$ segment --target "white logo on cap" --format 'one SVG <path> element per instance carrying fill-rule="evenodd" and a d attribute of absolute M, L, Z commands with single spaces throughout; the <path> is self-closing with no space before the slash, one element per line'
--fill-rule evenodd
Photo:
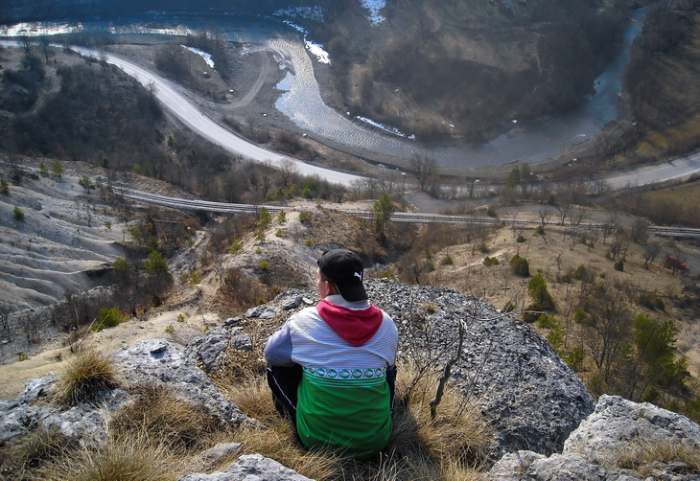
<path fill-rule="evenodd" d="M 354 276 L 360 279 L 361 281 L 362 279 L 362 274 L 357 272 L 356 272 L 355 271 Z"/>

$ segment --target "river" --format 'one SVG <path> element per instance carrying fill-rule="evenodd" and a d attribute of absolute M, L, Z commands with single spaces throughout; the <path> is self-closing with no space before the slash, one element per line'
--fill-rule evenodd
<path fill-rule="evenodd" d="M 275 52 L 281 67 L 288 72 L 278 87 L 280 94 L 275 107 L 310 136 L 333 147 L 351 152 L 372 160 L 405 167 L 413 155 L 423 155 L 433 158 L 444 172 L 467 174 L 469 169 L 503 165 L 518 161 L 535 164 L 555 158 L 579 144 L 587 142 L 598 134 L 606 124 L 618 118 L 618 95 L 621 91 L 625 68 L 629 60 L 631 46 L 641 30 L 647 9 L 635 11 L 625 32 L 623 44 L 617 56 L 595 82 L 595 93 L 587 98 L 581 107 L 567 114 L 531 122 L 514 124 L 514 129 L 478 146 L 461 143 L 431 144 L 427 145 L 368 126 L 347 113 L 337 111 L 324 104 L 314 70 L 314 62 L 301 33 L 277 20 L 232 16 L 194 16 L 156 15 L 112 21 L 36 23 L 25 23 L 0 28 L 0 36 L 38 35 L 77 32 L 101 32 L 164 35 L 182 35 L 208 29 L 214 29 L 224 34 L 231 40 L 252 43 L 257 48 Z"/>

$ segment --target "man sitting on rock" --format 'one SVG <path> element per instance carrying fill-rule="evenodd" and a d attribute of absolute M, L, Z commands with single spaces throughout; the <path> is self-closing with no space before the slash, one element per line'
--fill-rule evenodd
<path fill-rule="evenodd" d="M 363 283 L 363 265 L 358 255 L 344 248 L 327 251 L 318 261 L 317 289 L 321 300 L 315 307 L 307 308 L 295 314 L 266 342 L 265 355 L 268 365 L 268 379 L 277 411 L 295 421 L 298 438 L 306 448 L 331 446 L 357 457 L 370 456 L 384 448 L 389 441 L 392 429 L 391 410 L 396 372 L 394 366 L 399 334 L 392 319 L 380 309 L 370 304 Z"/>

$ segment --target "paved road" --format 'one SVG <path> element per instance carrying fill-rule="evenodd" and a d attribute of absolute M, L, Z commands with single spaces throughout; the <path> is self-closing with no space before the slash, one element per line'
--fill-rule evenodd
<path fill-rule="evenodd" d="M 153 86 L 155 95 L 161 103 L 186 125 L 202 136 L 232 153 L 241 155 L 255 161 L 269 163 L 274 166 L 278 166 L 285 161 L 293 163 L 301 174 L 318 176 L 336 184 L 349 185 L 364 177 L 308 164 L 298 159 L 291 158 L 257 146 L 237 136 L 214 121 L 203 113 L 174 87 L 172 83 L 156 74 L 113 54 L 77 47 L 72 48 L 83 55 L 102 58 L 111 64 L 115 65 L 147 87 Z M 700 173 L 700 152 L 661 164 L 643 167 L 628 171 L 608 175 L 604 179 L 612 190 L 618 190 L 630 187 L 638 187 L 667 182 L 684 180 Z"/>
<path fill-rule="evenodd" d="M 220 125 L 200 111 L 201 110 L 182 95 L 172 83 L 156 74 L 113 54 L 80 47 L 70 47 L 75 51 L 85 56 L 104 59 L 108 63 L 115 65 L 147 88 L 152 88 L 155 96 L 167 109 L 192 130 L 208 140 L 230 152 L 257 162 L 268 163 L 274 167 L 279 167 L 285 162 L 289 162 L 294 165 L 298 173 L 305 175 L 316 175 L 330 182 L 345 185 L 350 185 L 363 177 L 326 168 L 315 166 L 293 158 L 259 147 L 236 135 Z"/>
<path fill-rule="evenodd" d="M 248 204 L 225 203 L 188 199 L 154 194 L 117 185 L 114 190 L 124 197 L 138 202 L 180 209 L 217 213 L 258 213 L 263 207 L 272 213 L 286 210 L 293 210 L 293 208 L 281 206 L 260 204 L 258 205 Z M 535 228 L 540 222 L 506 218 L 496 219 L 489 217 L 444 215 L 417 213 L 395 212 L 390 220 L 398 222 L 424 224 L 437 223 L 441 224 L 472 225 L 513 225 L 525 228 Z M 668 237 L 700 238 L 700 229 L 680 227 L 650 226 L 649 231 L 657 235 Z M 601 230 L 607 228 L 605 224 L 588 223 L 576 224 L 567 224 L 560 227 Z M 372 218 L 372 213 L 368 211 L 352 210 L 344 210 L 346 213 L 367 219 Z"/>

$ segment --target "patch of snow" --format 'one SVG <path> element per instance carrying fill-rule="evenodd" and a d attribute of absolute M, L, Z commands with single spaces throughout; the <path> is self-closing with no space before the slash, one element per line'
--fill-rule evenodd
<path fill-rule="evenodd" d="M 312 41 L 308 39 L 308 31 L 303 27 L 289 20 L 283 20 L 283 23 L 302 34 L 304 39 L 305 48 L 321 63 L 330 65 L 331 62 L 329 54 L 323 47 L 323 45 Z"/>
<path fill-rule="evenodd" d="M 302 18 L 319 22 L 323 22 L 325 18 L 324 12 L 322 6 L 297 6 L 295 7 L 291 6 L 283 9 L 279 9 L 273 13 L 273 16 L 281 17 Z"/>
<path fill-rule="evenodd" d="M 215 63 L 211 54 L 202 50 L 192 47 L 184 45 L 180 46 L 184 48 L 197 55 L 201 57 L 210 68 L 215 69 Z"/>
<path fill-rule="evenodd" d="M 413 134 L 409 135 L 404 133 L 397 128 L 390 126 L 386 125 L 363 116 L 356 115 L 355 118 L 360 121 L 388 133 L 411 140 L 415 140 L 415 135 Z"/>
<path fill-rule="evenodd" d="M 311 54 L 315 56 L 320 63 L 327 64 L 331 64 L 330 58 L 328 52 L 324 50 L 322 45 L 305 39 L 304 43 L 307 49 Z"/>
<path fill-rule="evenodd" d="M 83 27 L 82 23 L 73 24 L 65 23 L 28 22 L 23 22 L 17 24 L 5 26 L 0 26 L 0 36 L 5 37 L 18 37 L 22 36 L 33 37 L 48 35 L 55 35 L 79 32 L 83 31 Z"/>
<path fill-rule="evenodd" d="M 377 25 L 382 23 L 385 21 L 385 17 L 379 13 L 385 8 L 386 4 L 386 0 L 360 0 L 362 7 L 368 10 L 370 23 L 373 25 Z"/>

